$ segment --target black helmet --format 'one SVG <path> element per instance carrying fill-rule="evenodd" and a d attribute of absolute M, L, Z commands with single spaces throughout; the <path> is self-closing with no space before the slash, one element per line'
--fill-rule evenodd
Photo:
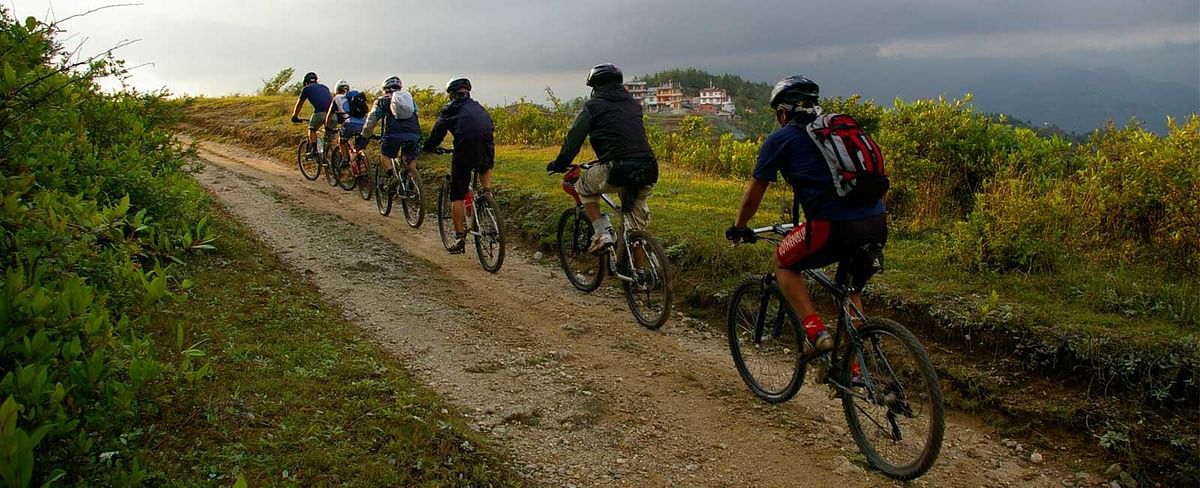
<path fill-rule="evenodd" d="M 468 92 L 472 90 L 471 82 L 466 77 L 454 77 L 446 84 L 446 92 L 449 94 L 454 94 L 462 90 L 468 91 Z"/>
<path fill-rule="evenodd" d="M 819 87 L 815 82 L 801 75 L 792 75 L 778 82 L 774 87 L 771 93 L 770 103 L 771 109 L 778 109 L 782 104 L 787 111 L 797 108 L 801 102 L 817 102 L 819 95 Z"/>
<path fill-rule="evenodd" d="M 318 81 L 318 77 L 316 73 L 312 72 L 309 72 L 304 75 L 303 84 L 314 83 Z"/>
<path fill-rule="evenodd" d="M 587 86 L 592 87 L 596 87 L 613 83 L 623 83 L 623 73 L 616 65 L 609 63 L 595 65 L 591 70 L 587 79 Z"/>

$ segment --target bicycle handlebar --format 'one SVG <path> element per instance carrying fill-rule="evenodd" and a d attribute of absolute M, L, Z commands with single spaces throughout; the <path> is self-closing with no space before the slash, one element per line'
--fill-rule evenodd
<path fill-rule="evenodd" d="M 785 235 L 795 227 L 795 225 L 791 223 L 781 223 L 768 226 L 750 229 L 755 234 L 763 234 L 772 232 L 781 235 Z"/>

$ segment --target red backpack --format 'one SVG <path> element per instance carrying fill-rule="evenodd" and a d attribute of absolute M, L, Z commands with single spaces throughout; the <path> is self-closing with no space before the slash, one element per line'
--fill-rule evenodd
<path fill-rule="evenodd" d="M 877 201 L 885 195 L 890 185 L 884 166 L 884 160 L 879 147 L 850 115 L 832 113 L 818 116 L 816 120 L 806 126 L 806 131 L 822 152 L 832 174 L 834 187 L 837 196 L 848 203 L 856 205 L 867 205 Z"/>

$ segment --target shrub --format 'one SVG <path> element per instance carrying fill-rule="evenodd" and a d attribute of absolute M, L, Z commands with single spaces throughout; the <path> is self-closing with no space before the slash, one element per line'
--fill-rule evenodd
<path fill-rule="evenodd" d="M 175 385 L 202 377 L 206 370 L 189 362 L 196 352 L 182 348 L 183 329 L 171 332 L 181 340 L 174 349 L 156 345 L 144 319 L 163 301 L 182 297 L 189 284 L 172 278 L 170 265 L 188 251 L 212 247 L 203 216 L 204 194 L 190 178 L 183 150 L 161 126 L 176 120 L 180 112 L 164 99 L 166 93 L 101 93 L 95 82 L 98 77 L 124 75 L 121 62 L 106 56 L 74 62 L 55 40 L 57 26 L 29 19 L 19 24 L 0 6 L 0 51 L 5 52 L 0 89 L 0 259 L 0 443 L 0 476 L 9 487 L 48 483 L 58 479 L 87 484 L 94 478 L 137 480 L 142 470 L 128 450 L 137 448 L 137 432 Z M 124 452 L 120 457 L 101 459 L 100 452 Z"/>

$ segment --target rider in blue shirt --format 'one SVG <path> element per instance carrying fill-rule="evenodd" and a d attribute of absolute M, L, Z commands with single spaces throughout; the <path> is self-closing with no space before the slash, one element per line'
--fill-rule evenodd
<path fill-rule="evenodd" d="M 333 99 L 329 89 L 324 85 L 319 83 L 316 73 L 310 72 L 303 77 L 303 88 L 295 105 L 291 119 L 295 123 L 303 122 L 298 116 L 305 101 L 309 102 L 315 111 L 309 119 L 308 126 L 309 130 L 308 139 L 309 143 L 308 152 L 310 156 L 315 156 L 316 150 L 317 130 L 323 125 L 329 130 L 334 130 L 333 126 L 326 123 L 326 116 Z"/>
<path fill-rule="evenodd" d="M 811 301 L 802 270 L 824 267 L 838 261 L 837 281 L 852 286 L 851 300 L 862 310 L 860 291 L 882 259 L 882 249 L 887 237 L 886 212 L 882 199 L 862 204 L 851 203 L 838 197 L 835 190 L 832 173 L 822 153 L 805 129 L 821 112 L 818 103 L 819 90 L 817 84 L 799 75 L 783 79 L 774 87 L 770 102 L 780 128 L 767 137 L 760 149 L 758 161 L 752 173 L 753 178 L 745 193 L 734 225 L 726 231 L 726 237 L 733 241 L 752 241 L 755 236 L 746 226 L 756 212 L 769 184 L 776 181 L 780 173 L 793 190 L 795 201 L 803 211 L 805 222 L 792 231 L 780 244 L 776 251 L 776 278 L 787 300 L 798 311 L 809 339 L 819 351 L 832 350 L 833 342 Z"/>

